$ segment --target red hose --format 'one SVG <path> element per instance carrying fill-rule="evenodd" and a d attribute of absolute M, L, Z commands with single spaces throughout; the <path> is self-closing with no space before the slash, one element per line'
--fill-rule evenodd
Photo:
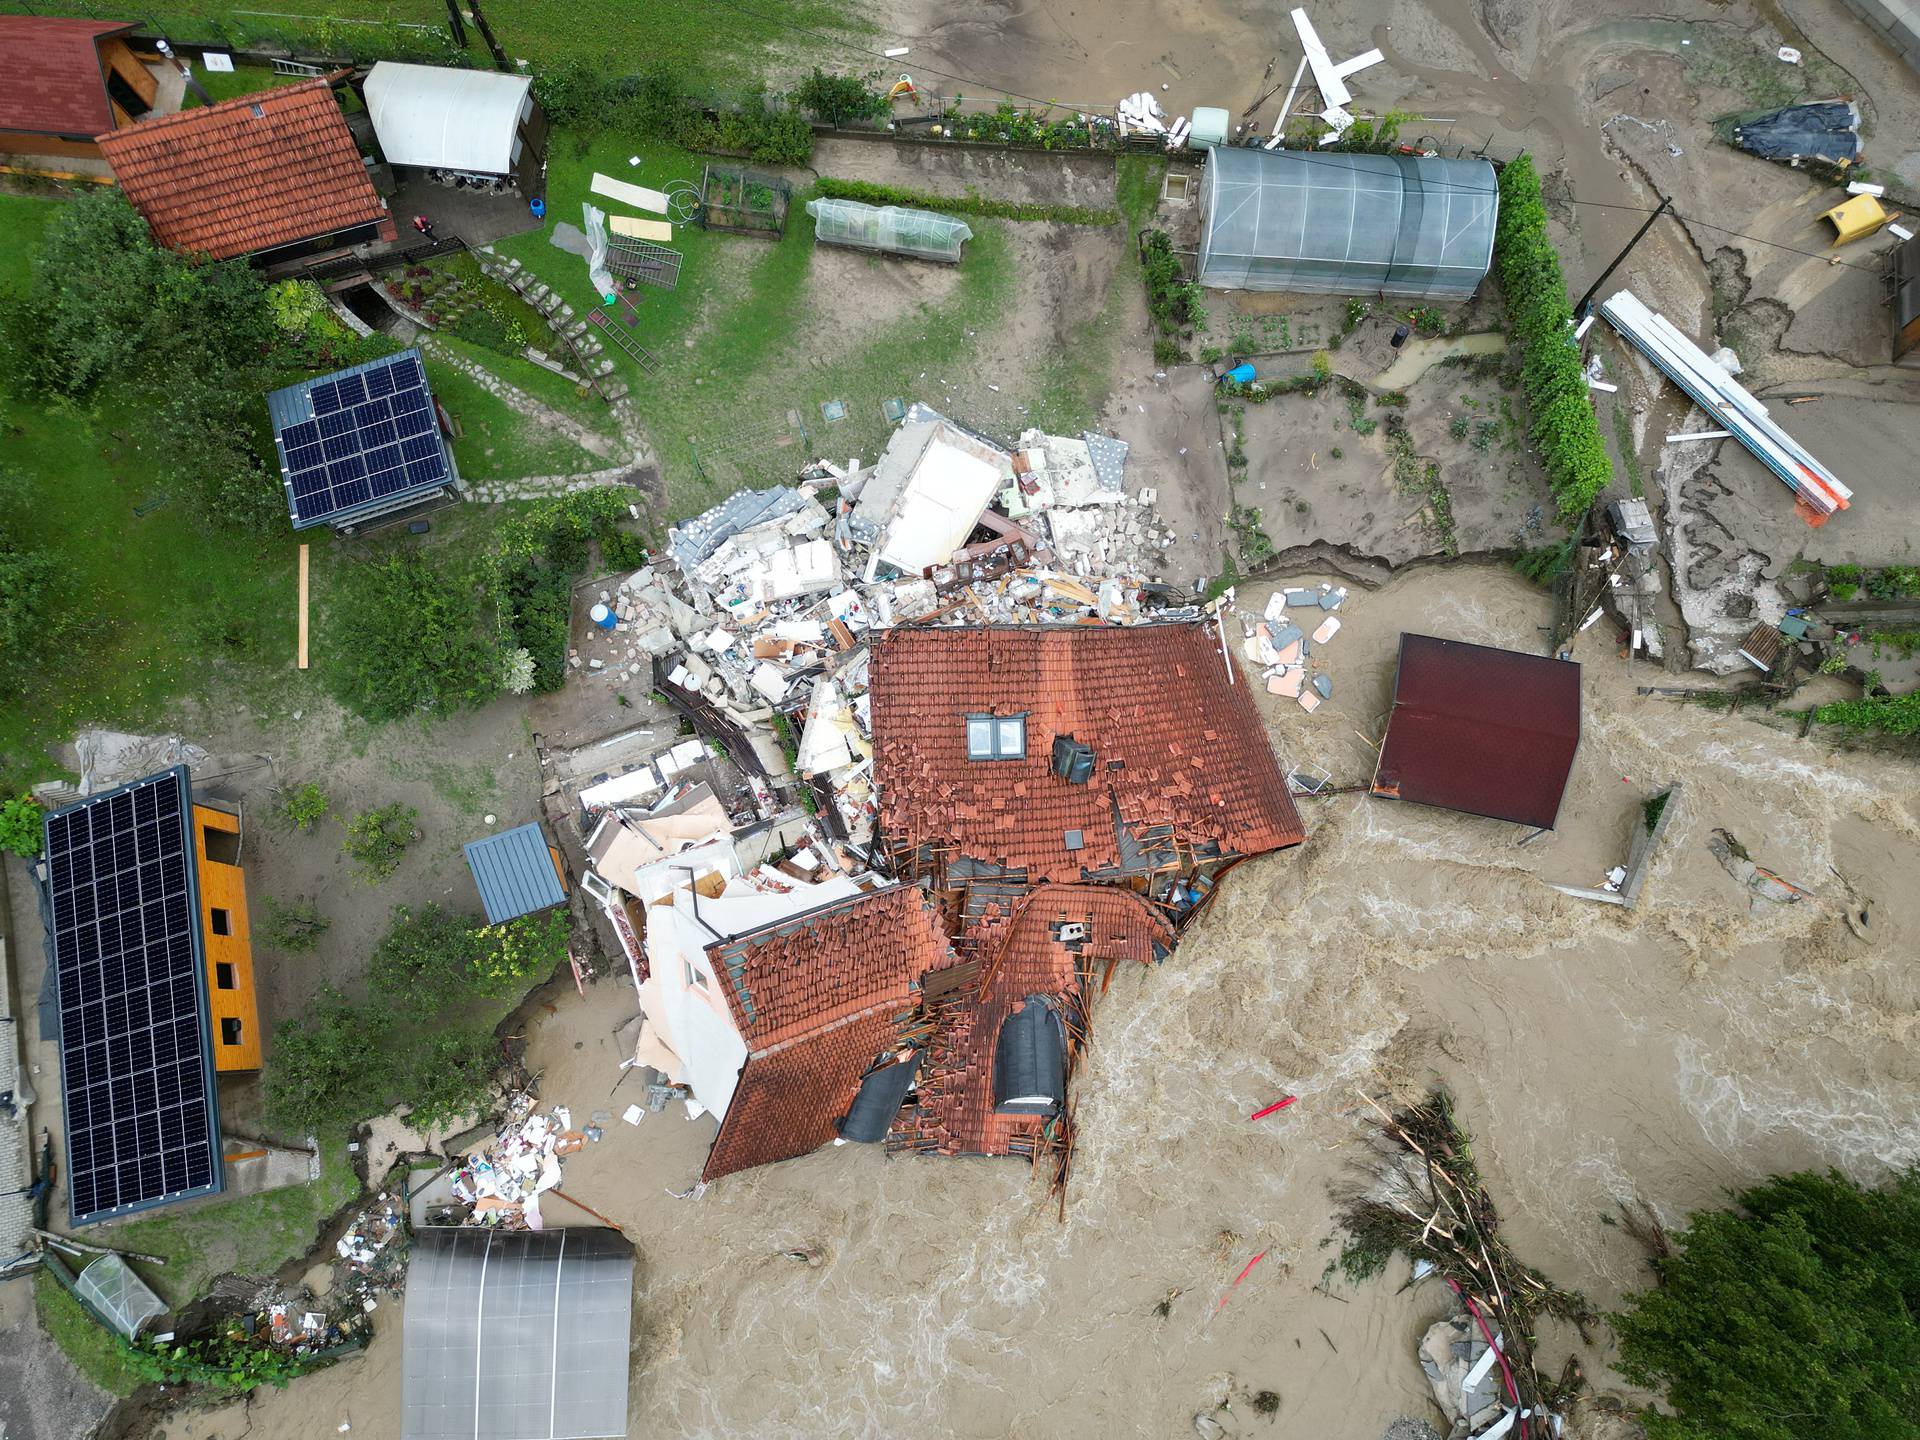
<path fill-rule="evenodd" d="M 1507 1360 L 1489 1326 L 1472 1299 L 1452 1277 L 1444 1277 L 1478 1324 L 1489 1346 L 1493 1351 L 1500 1365 L 1508 1394 L 1516 1410 L 1520 1410 L 1520 1400 L 1514 1375 Z M 1518 1427 L 1521 1440 L 1526 1440 L 1530 1432 L 1526 1416 L 1521 1416 Z"/>

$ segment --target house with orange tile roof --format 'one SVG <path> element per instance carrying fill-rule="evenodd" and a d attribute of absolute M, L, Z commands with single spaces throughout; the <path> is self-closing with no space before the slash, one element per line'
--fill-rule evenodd
<path fill-rule="evenodd" d="M 146 219 L 157 243 L 169 249 L 221 259 L 245 257 L 262 266 L 324 259 L 363 243 L 397 238 L 387 203 L 378 194 L 334 92 L 343 73 L 182 112 L 97 136 L 99 148 L 130 202 Z"/>
<path fill-rule="evenodd" d="M 873 636 L 869 664 L 880 838 L 896 872 L 959 890 L 987 882 L 1014 886 L 1092 881 L 1123 884 L 1183 912 L 1232 862 L 1299 844 L 1305 835 L 1251 694 L 1213 619 L 1131 625 L 900 627 Z"/>

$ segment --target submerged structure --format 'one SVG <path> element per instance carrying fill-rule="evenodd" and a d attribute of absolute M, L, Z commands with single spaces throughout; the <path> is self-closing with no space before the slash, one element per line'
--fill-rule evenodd
<path fill-rule="evenodd" d="M 1415 634 L 1402 635 L 1389 722 L 1371 787 L 1373 794 L 1543 828 L 1554 827 L 1580 738 L 1580 666 L 1575 662 Z"/>
<path fill-rule="evenodd" d="M 1465 299 L 1473 294 L 1490 267 L 1499 200 L 1495 174 L 1488 162 L 1411 156 L 1219 147 L 1209 153 L 1202 176 L 1203 229 L 1197 268 L 1197 281 L 1208 288 L 1385 296 L 1412 299 Z"/>

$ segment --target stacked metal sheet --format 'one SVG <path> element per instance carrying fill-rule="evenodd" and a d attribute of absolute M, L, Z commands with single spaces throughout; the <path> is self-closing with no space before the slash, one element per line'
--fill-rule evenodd
<path fill-rule="evenodd" d="M 1621 290 L 1604 301 L 1599 308 L 1608 321 L 1789 486 L 1800 503 L 1802 514 L 1814 525 L 1822 524 L 1836 511 L 1849 508 L 1852 491 L 1770 418 L 1766 407 L 1665 318 L 1649 308 L 1628 290 Z"/>

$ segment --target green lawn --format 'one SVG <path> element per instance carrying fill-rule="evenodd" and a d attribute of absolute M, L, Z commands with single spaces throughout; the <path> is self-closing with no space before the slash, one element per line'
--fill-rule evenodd
<path fill-rule="evenodd" d="M 603 467 L 610 462 L 598 459 L 570 440 L 520 415 L 470 377 L 429 358 L 427 364 L 432 390 L 443 406 L 458 420 L 461 433 L 452 446 L 462 477 L 479 481 L 543 474 L 577 473 Z M 481 363 L 500 374 L 491 352 L 481 352 Z"/>
<path fill-rule="evenodd" d="M 774 60 L 794 69 L 803 57 L 848 70 L 871 68 L 873 61 L 806 30 L 871 39 L 871 27 L 848 0 L 753 0 L 744 10 L 725 5 L 647 0 L 519 0 L 486 8 L 496 36 L 512 60 L 527 60 L 536 70 L 561 62 L 582 62 L 618 75 L 660 65 L 709 83 L 738 86 L 756 77 Z M 425 59 L 444 39 L 357 22 L 400 22 L 434 27 L 444 38 L 448 12 L 438 0 L 290 0 L 259 12 L 237 11 L 217 0 L 170 0 L 155 18 L 179 42 L 241 44 L 248 40 L 373 58 L 398 43 L 418 49 Z M 492 63 L 477 29 L 469 24 L 467 59 L 479 69 Z"/>
<path fill-rule="evenodd" d="M 33 254 L 37 252 L 44 231 L 58 213 L 60 202 L 55 199 L 0 195 L 0 287 L 19 285 L 29 279 Z"/>
<path fill-rule="evenodd" d="M 100 1324 L 51 1274 L 43 1272 L 35 1275 L 33 1280 L 36 1314 L 42 1330 L 59 1346 L 86 1379 L 112 1395 L 125 1397 L 144 1383 L 128 1363 L 120 1338 Z M 77 1270 L 83 1262 L 69 1259 L 69 1268 Z M 141 1268 L 150 1272 L 157 1267 L 147 1266 Z"/>
<path fill-rule="evenodd" d="M 294 643 L 293 537 L 290 531 L 268 537 L 212 536 L 188 499 L 168 497 L 155 483 L 141 459 L 143 414 L 112 409 L 97 416 L 0 399 L 0 427 L 8 435 L 7 455 L 26 475 L 36 499 L 26 517 L 26 542 L 58 554 L 65 582 L 64 606 L 83 618 L 66 660 L 49 667 L 40 686 L 0 707 L 0 763 L 18 764 L 36 778 L 48 770 L 41 746 L 93 723 L 160 727 L 178 696 L 206 696 L 223 677 L 272 655 L 284 665 Z"/>
<path fill-rule="evenodd" d="M 231 72 L 211 72 L 196 64 L 192 73 L 215 103 L 277 87 L 301 83 L 310 77 L 277 74 L 267 67 L 240 66 Z M 198 108 L 200 101 L 190 87 L 183 96 L 182 109 Z"/>
<path fill-rule="evenodd" d="M 322 1223 L 362 1193 L 343 1140 L 322 1144 L 322 1178 L 308 1184 L 183 1209 L 163 1210 L 145 1218 L 115 1225 L 109 1243 L 118 1247 L 164 1256 L 166 1266 L 140 1265 L 142 1275 L 171 1306 L 204 1294 L 211 1279 L 230 1270 L 249 1275 L 268 1275 L 286 1261 L 306 1254 L 314 1245 Z"/>
<path fill-rule="evenodd" d="M 833 330 L 831 316 L 810 315 L 805 290 L 816 250 L 804 193 L 795 190 L 785 236 L 777 241 L 676 226 L 671 246 L 683 255 L 677 289 L 637 291 L 640 322 L 630 333 L 660 361 L 657 373 L 643 376 L 638 365 L 610 347 L 659 451 L 673 517 L 695 512 L 742 483 L 790 479 L 800 450 L 872 457 L 890 429 L 880 409 L 884 399 L 913 396 L 916 377 L 932 363 L 962 366 L 973 345 L 967 333 L 992 325 L 1012 301 L 1015 282 L 1007 264 L 1006 222 L 974 218 L 957 292 L 943 308 L 924 307 L 871 334 L 851 335 Z M 496 245 L 554 287 L 582 315 L 599 303 L 580 258 L 549 243 L 554 222 L 578 223 L 594 170 L 661 190 L 678 179 L 698 183 L 707 159 L 668 147 L 642 146 L 608 135 L 586 144 L 562 132 L 549 145 L 548 225 Z M 805 447 L 776 443 L 790 412 L 798 416 L 808 436 Z M 848 419 L 827 426 L 818 407 L 830 398 L 846 402 Z"/>

